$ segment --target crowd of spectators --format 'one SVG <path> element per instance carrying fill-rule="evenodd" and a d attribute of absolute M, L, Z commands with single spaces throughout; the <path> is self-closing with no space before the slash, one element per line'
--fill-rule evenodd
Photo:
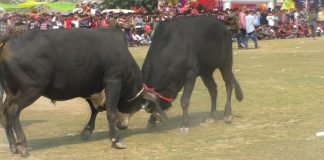
<path fill-rule="evenodd" d="M 165 3 L 160 5 L 158 10 L 149 13 L 143 7 L 137 8 L 133 8 L 134 13 L 123 13 L 105 12 L 103 13 L 96 9 L 96 5 L 88 4 L 82 4 L 70 14 L 63 14 L 59 12 L 53 13 L 46 13 L 33 10 L 31 14 L 24 14 L 6 13 L 0 14 L 0 34 L 14 34 L 29 29 L 37 29 L 44 30 L 55 29 L 86 28 L 92 28 L 103 27 L 101 28 L 115 27 L 122 28 L 125 32 L 130 46 L 147 45 L 151 44 L 151 38 L 154 33 L 154 29 L 159 22 L 179 16 L 211 15 L 216 17 L 225 23 L 232 32 L 234 40 L 240 33 L 239 19 L 239 14 L 243 9 L 228 9 L 224 11 L 216 9 L 212 11 L 203 9 L 204 7 L 195 3 L 180 4 L 174 5 Z M 245 10 L 254 16 L 254 22 L 256 37 L 260 39 L 291 38 L 310 37 L 309 15 L 302 11 L 293 10 L 289 12 L 280 10 L 267 10 L 256 9 L 252 10 Z M 314 25 L 317 36 L 323 35 L 323 24 L 319 23 Z"/>

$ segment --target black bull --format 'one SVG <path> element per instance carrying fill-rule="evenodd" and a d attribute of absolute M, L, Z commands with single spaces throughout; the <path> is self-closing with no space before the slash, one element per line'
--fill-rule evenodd
<path fill-rule="evenodd" d="M 130 113 L 134 113 L 140 109 L 142 104 L 148 104 L 148 100 L 154 101 L 155 97 L 143 90 L 143 83 L 141 71 L 128 50 L 126 40 L 122 31 L 117 29 L 103 30 L 77 29 L 70 30 L 34 31 L 28 31 L 21 34 L 0 38 L 0 76 L 1 84 L 7 95 L 4 104 L 0 103 L 0 123 L 4 127 L 8 140 L 11 152 L 24 155 L 28 155 L 26 138 L 19 119 L 20 112 L 35 101 L 41 96 L 45 96 L 53 100 L 66 100 L 78 97 L 88 98 L 90 96 L 103 90 L 110 93 L 105 95 L 105 110 L 107 110 L 107 119 L 109 123 L 109 135 L 113 145 L 112 146 L 118 148 L 126 148 L 117 133 L 116 127 L 116 112 Z M 83 132 L 92 132 L 94 128 L 94 122 L 98 111 L 95 110 L 90 100 L 88 100 L 92 112 L 91 117 Z M 156 107 L 160 115 L 165 116 L 160 107 Z M 1 87 L 0 92 L 4 92 Z"/>
<path fill-rule="evenodd" d="M 232 121 L 231 97 L 233 86 L 235 89 L 236 98 L 240 101 L 244 98 L 239 84 L 235 78 L 232 70 L 233 58 L 231 34 L 223 23 L 214 17 L 202 16 L 194 17 L 182 17 L 176 18 L 162 22 L 158 25 L 155 31 L 151 46 L 145 59 L 142 70 L 144 77 L 144 82 L 150 87 L 155 89 L 156 94 L 160 96 L 159 102 L 162 109 L 168 109 L 171 105 L 171 100 L 176 98 L 180 90 L 183 88 L 183 93 L 181 99 L 181 106 L 183 110 L 182 131 L 185 132 L 189 130 L 188 117 L 188 112 L 189 102 L 197 77 L 200 76 L 204 84 L 208 89 L 211 99 L 211 112 L 208 120 L 214 120 L 216 115 L 216 109 L 217 87 L 216 83 L 213 77 L 214 70 L 218 68 L 221 73 L 226 86 L 227 98 L 225 108 L 225 121 Z M 154 127 L 156 123 L 156 118 L 151 116 L 148 123 L 148 127 Z"/>

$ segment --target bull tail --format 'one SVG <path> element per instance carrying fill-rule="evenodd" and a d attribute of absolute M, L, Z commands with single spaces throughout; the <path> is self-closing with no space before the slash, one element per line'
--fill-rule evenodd
<path fill-rule="evenodd" d="M 242 101 L 244 96 L 243 97 L 243 93 L 240 86 L 233 73 L 232 74 L 232 75 L 234 87 L 236 99 L 239 101 Z"/>

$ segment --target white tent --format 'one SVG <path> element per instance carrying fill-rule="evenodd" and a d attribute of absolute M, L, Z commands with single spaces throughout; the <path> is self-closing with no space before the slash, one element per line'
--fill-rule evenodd
<path fill-rule="evenodd" d="M 127 13 L 125 14 L 130 13 L 134 13 L 134 11 L 133 10 L 121 9 L 106 9 L 100 12 L 103 14 L 104 13 L 111 13 L 109 12 L 118 13 Z"/>

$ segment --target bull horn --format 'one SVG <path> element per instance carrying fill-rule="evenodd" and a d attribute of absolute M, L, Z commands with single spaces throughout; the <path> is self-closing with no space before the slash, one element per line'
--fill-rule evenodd
<path fill-rule="evenodd" d="M 168 118 L 166 114 L 162 109 L 159 103 L 157 98 L 159 98 L 154 94 L 150 93 L 146 91 L 145 91 L 141 94 L 143 94 L 143 98 L 147 100 L 144 105 L 141 106 L 144 108 L 146 108 L 148 106 L 149 102 L 149 101 L 154 103 L 155 105 L 155 109 L 158 113 L 161 116 L 162 120 L 167 120 Z"/>

